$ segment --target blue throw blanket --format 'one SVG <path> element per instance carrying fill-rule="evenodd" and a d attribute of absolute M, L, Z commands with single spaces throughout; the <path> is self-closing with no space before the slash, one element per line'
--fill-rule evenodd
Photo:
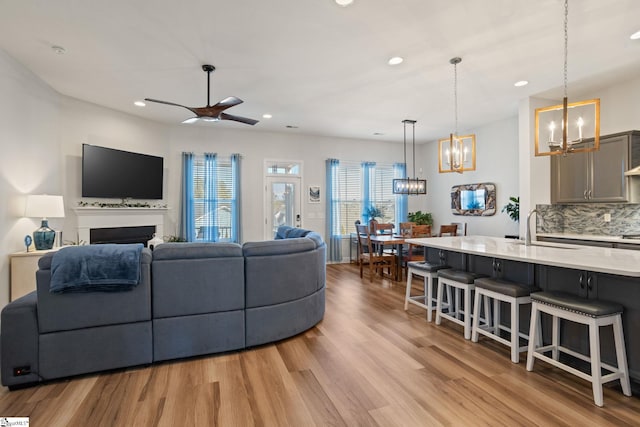
<path fill-rule="evenodd" d="M 143 246 L 142 244 L 102 244 L 98 245 L 63 247 L 53 255 L 51 266 L 51 273 L 50 292 L 54 293 L 107 291 L 106 292 L 130 290 L 140 282 L 140 257 Z"/>

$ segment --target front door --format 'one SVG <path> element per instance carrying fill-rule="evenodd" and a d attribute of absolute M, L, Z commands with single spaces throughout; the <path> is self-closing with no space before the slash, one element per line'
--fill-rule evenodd
<path fill-rule="evenodd" d="M 277 228 L 281 225 L 288 225 L 294 227 L 301 227 L 301 177 L 273 176 L 266 178 L 266 198 L 265 239 L 273 239 Z"/>

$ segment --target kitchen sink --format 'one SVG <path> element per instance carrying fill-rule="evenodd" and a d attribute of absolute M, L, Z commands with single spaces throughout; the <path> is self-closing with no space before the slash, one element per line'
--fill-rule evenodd
<path fill-rule="evenodd" d="M 534 241 L 536 242 L 532 242 L 530 246 L 545 247 L 555 248 L 562 249 L 568 249 L 572 250 L 579 249 L 578 247 L 567 246 L 566 244 L 559 244 L 548 242 L 542 242 Z M 523 241 L 517 240 L 513 242 L 513 244 L 518 245 L 525 246 L 525 242 Z"/>

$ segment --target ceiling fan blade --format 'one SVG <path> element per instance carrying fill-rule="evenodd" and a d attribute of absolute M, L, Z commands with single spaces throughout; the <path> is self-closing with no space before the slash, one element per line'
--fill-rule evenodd
<path fill-rule="evenodd" d="M 254 125 L 260 121 L 244 117 L 232 115 L 223 112 L 219 116 L 221 120 L 231 120 L 251 125 Z"/>
<path fill-rule="evenodd" d="M 154 99 L 149 98 L 145 98 L 145 102 L 146 101 L 163 104 L 185 108 L 191 111 L 193 110 L 191 108 L 180 104 Z"/>
<path fill-rule="evenodd" d="M 223 107 L 228 108 L 232 106 L 238 105 L 244 102 L 243 101 L 243 100 L 233 96 L 231 96 L 224 99 L 213 106 L 214 107 Z"/>

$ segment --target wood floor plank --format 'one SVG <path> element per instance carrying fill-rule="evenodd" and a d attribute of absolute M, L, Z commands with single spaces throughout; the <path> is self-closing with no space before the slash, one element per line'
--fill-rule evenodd
<path fill-rule="evenodd" d="M 640 425 L 640 398 L 623 396 L 618 385 L 604 387 L 604 408 L 594 406 L 590 383 L 540 361 L 536 362 L 533 372 L 526 372 L 523 354 L 519 364 L 510 363 L 509 348 L 482 337 L 480 344 L 464 340 L 461 327 L 445 320 L 440 326 L 427 322 L 424 309 L 411 305 L 404 311 L 405 284 L 376 277 L 371 284 L 367 276 L 361 281 L 356 265 L 340 264 L 327 266 L 326 312 L 324 319 L 315 327 L 295 337 L 244 351 L 165 362 L 154 365 L 68 379 L 10 392 L 5 388 L 0 389 L 0 416 L 29 416 L 32 425 L 63 426 L 104 426 L 121 425 L 162 427 L 179 425 L 208 426 L 482 426 L 636 426 Z M 415 293 L 420 291 L 421 281 L 414 280 Z"/>

